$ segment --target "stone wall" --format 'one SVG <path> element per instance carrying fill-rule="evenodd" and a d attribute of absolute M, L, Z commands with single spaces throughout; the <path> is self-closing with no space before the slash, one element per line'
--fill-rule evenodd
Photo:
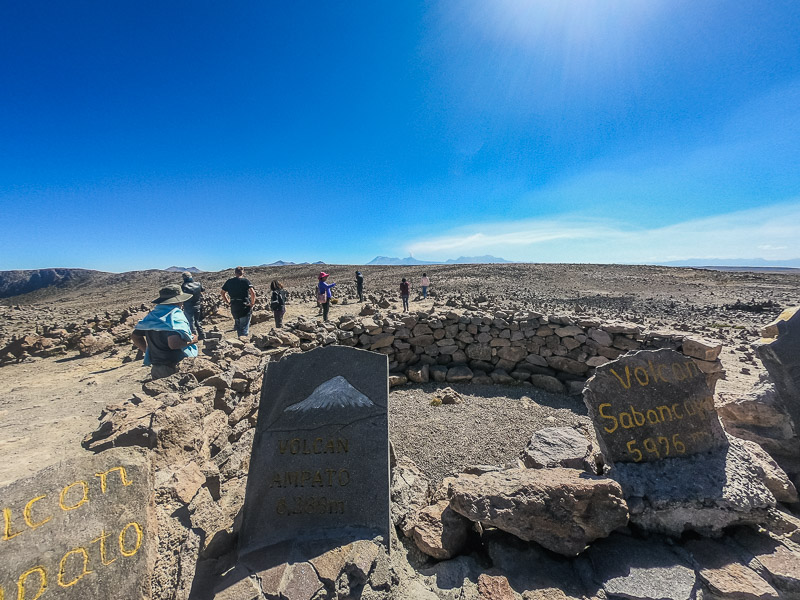
<path fill-rule="evenodd" d="M 270 352 L 279 353 L 292 349 L 306 351 L 319 346 L 338 344 L 371 350 L 389 356 L 390 384 L 399 385 L 409 381 L 421 383 L 427 382 L 518 383 L 532 385 L 551 392 L 579 394 L 594 369 L 629 351 L 664 348 L 679 350 L 691 357 L 713 382 L 722 374 L 722 368 L 718 358 L 721 345 L 672 333 L 645 332 L 637 325 L 626 323 L 604 323 L 586 318 L 523 312 L 456 310 L 383 315 L 366 305 L 360 317 L 343 316 L 333 323 L 301 318 L 285 323 L 285 329 L 274 329 L 264 336 L 254 336 L 254 345 Z M 213 354 L 217 346 L 206 343 L 206 351 Z"/>

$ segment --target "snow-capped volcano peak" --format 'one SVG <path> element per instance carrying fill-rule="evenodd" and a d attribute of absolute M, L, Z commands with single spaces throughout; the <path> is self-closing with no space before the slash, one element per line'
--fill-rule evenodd
<path fill-rule="evenodd" d="M 296 411 L 303 412 L 318 409 L 351 407 L 356 408 L 366 408 L 375 406 L 371 400 L 355 388 L 342 376 L 336 376 L 321 384 L 304 400 L 286 407 L 283 412 Z"/>

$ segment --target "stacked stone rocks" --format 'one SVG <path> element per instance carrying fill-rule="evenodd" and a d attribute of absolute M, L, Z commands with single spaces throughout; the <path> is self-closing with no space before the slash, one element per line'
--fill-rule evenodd
<path fill-rule="evenodd" d="M 92 451 L 101 452 L 112 447 L 137 446 L 149 449 L 154 472 L 156 516 L 158 521 L 158 555 L 152 572 L 152 598 L 190 598 L 194 578 L 216 568 L 215 560 L 233 550 L 240 522 L 236 517 L 243 504 L 258 404 L 258 398 L 267 356 L 250 344 L 213 338 L 208 356 L 185 360 L 180 363 L 180 372 L 167 378 L 146 382 L 141 393 L 121 403 L 108 406 L 101 416 L 98 428 L 84 439 L 83 446 Z"/>
<path fill-rule="evenodd" d="M 700 369 L 714 380 L 722 374 L 722 367 L 717 358 L 722 346 L 678 334 L 643 332 L 638 325 L 622 323 L 603 324 L 594 319 L 520 312 L 470 310 L 405 314 L 390 313 L 383 317 L 377 310 L 369 310 L 371 314 L 359 317 L 343 316 L 335 323 L 324 323 L 300 318 L 287 324 L 284 331 L 274 330 L 254 341 L 262 348 L 298 348 L 303 351 L 319 346 L 337 344 L 367 349 L 387 355 L 389 359 L 390 384 L 437 382 L 486 384 L 528 384 L 556 393 L 580 393 L 586 380 L 596 368 L 629 351 L 651 348 L 670 348 L 680 350 L 694 359 Z"/>

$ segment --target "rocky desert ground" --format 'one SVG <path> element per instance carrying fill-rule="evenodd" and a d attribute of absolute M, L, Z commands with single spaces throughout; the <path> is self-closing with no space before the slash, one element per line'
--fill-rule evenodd
<path fill-rule="evenodd" d="M 203 438 L 185 460 L 158 445 L 153 446 L 159 509 L 190 511 L 180 527 L 159 512 L 159 558 L 152 574 L 153 598 L 605 598 L 800 598 L 800 525 L 795 485 L 800 484 L 800 449 L 791 423 L 760 422 L 747 402 L 767 375 L 754 349 L 763 327 L 800 300 L 800 273 L 737 272 L 651 266 L 502 264 L 407 267 L 312 265 L 247 268 L 258 295 L 250 340 L 237 340 L 217 293 L 232 271 L 196 274 L 206 289 L 206 327 L 214 337 L 200 346 L 203 362 L 165 383 L 151 382 L 127 336 L 163 285 L 180 282 L 180 273 L 145 271 L 116 274 L 87 271 L 8 272 L 0 274 L 0 289 L 14 291 L 20 282 L 38 280 L 44 287 L 0 299 L 0 483 L 9 485 L 46 467 L 116 445 L 148 445 L 132 441 L 130 423 L 147 417 L 167 431 L 188 396 L 208 407 L 207 414 L 179 419 L 196 419 Z M 767 521 L 715 531 L 724 541 L 709 541 L 690 527 L 678 538 L 629 524 L 573 559 L 476 518 L 460 548 L 432 548 L 424 518 L 453 526 L 432 508 L 442 503 L 454 475 L 482 476 L 496 469 L 520 469 L 519 457 L 535 432 L 557 428 L 582 432 L 594 457 L 598 441 L 579 391 L 594 369 L 630 349 L 658 344 L 678 348 L 687 335 L 721 347 L 714 399 L 728 433 L 759 443 L 776 460 L 785 495 L 769 510 L 775 531 L 759 531 L 781 547 L 772 563 L 750 535 Z M 263 365 L 270 361 L 334 342 L 379 350 L 390 357 L 390 437 L 396 459 L 392 483 L 393 550 L 384 574 L 375 555 L 361 572 L 345 561 L 331 581 L 315 563 L 313 581 L 302 585 L 288 571 L 270 592 L 263 574 L 229 578 L 235 563 L 236 516 L 241 506 Z M 272 279 L 279 279 L 290 293 L 284 332 L 275 331 L 264 302 Z M 320 324 L 313 292 L 320 267 L 337 283 L 330 325 Z M 398 285 L 402 276 L 416 285 L 424 270 L 432 281 L 428 300 L 412 294 L 410 314 L 400 314 Z M 453 329 L 437 339 L 448 343 L 421 362 L 405 339 L 434 333 L 437 327 Z M 487 337 L 520 341 L 497 343 L 495 349 L 528 346 L 519 353 L 471 355 L 484 328 Z M 609 557 L 651 557 L 620 576 Z M 354 270 L 364 272 L 367 302 L 356 301 Z M 194 520 L 203 501 L 217 511 L 213 524 Z M 447 386 L 456 394 L 455 403 L 439 402 Z M 354 564 L 371 551 L 347 549 Z M 181 481 L 193 461 L 195 485 Z M 737 558 L 718 564 L 711 557 L 728 553 Z M 544 357 L 525 365 L 527 353 Z M 178 491 L 163 482 L 179 480 Z M 458 377 L 462 362 L 470 375 Z M 572 326 L 575 333 L 553 333 Z"/>

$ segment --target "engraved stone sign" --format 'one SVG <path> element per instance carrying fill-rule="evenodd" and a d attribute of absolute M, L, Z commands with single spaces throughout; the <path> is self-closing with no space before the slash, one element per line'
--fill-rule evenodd
<path fill-rule="evenodd" d="M 347 347 L 329 346 L 301 354 L 294 354 L 268 366 L 264 380 L 249 472 L 239 544 L 240 557 L 285 541 L 325 539 L 371 539 L 380 535 L 388 546 L 389 520 L 388 390 L 388 361 L 385 355 Z"/>
<path fill-rule="evenodd" d="M 757 346 L 756 352 L 775 383 L 778 394 L 795 423 L 795 427 L 800 427 L 800 310 L 792 315 L 788 321 L 779 321 L 775 324 L 777 329 L 777 337 L 774 341 Z"/>
<path fill-rule="evenodd" d="M 150 577 L 155 557 L 153 499 L 153 488 L 148 460 L 139 452 L 129 449 L 115 449 L 53 466 L 23 480 L 16 481 L 0 489 L 0 502 L 3 514 L 0 542 L 0 598 L 23 600 L 108 598 L 138 600 L 150 597 Z"/>
<path fill-rule="evenodd" d="M 583 393 L 584 400 L 594 424 L 600 445 L 607 462 L 646 462 L 691 455 L 726 446 L 727 440 L 714 407 L 713 394 L 704 375 L 692 359 L 672 350 L 663 349 L 630 353 L 597 368 L 595 374 L 587 383 Z"/>

